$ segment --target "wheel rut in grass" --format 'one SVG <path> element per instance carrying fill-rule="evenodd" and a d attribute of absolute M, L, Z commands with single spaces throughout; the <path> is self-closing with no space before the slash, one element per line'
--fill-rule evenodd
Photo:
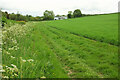
<path fill-rule="evenodd" d="M 42 27 L 40 30 L 40 32 L 43 39 L 44 37 L 44 41 L 49 48 L 49 50 L 51 50 L 52 51 L 55 56 L 56 57 L 53 57 L 57 59 L 57 63 L 60 63 L 62 67 L 62 64 L 60 62 L 60 57 L 59 57 L 55 54 L 54 54 L 55 52 L 50 48 L 53 48 L 54 47 L 51 42 L 51 41 L 47 36 L 45 33 L 44 35 L 45 31 Z M 63 67 L 62 69 L 64 70 Z M 66 72 L 65 74 L 67 75 Z M 62 76 L 61 78 L 63 78 Z M 59 59 L 58 60 L 58 58 L 59 58 Z"/>
<path fill-rule="evenodd" d="M 108 62 L 107 57 L 109 60 L 109 56 L 111 57 L 113 57 L 108 54 L 112 53 L 110 54 L 113 55 L 115 50 L 117 50 L 113 48 L 117 46 L 110 45 L 110 46 L 106 43 L 95 42 L 89 39 L 82 37 L 71 34 L 70 33 L 59 30 L 57 30 L 48 26 L 45 23 L 40 29 L 39 31 L 43 34 L 42 36 L 46 38 L 44 39 L 49 47 L 55 54 L 57 58 L 61 63 L 64 67 L 63 67 L 65 70 L 70 76 L 74 78 L 78 77 L 82 78 L 87 77 L 98 77 L 102 78 L 103 77 L 107 77 L 108 75 L 107 73 L 106 75 L 103 71 L 99 71 L 99 65 L 101 65 L 104 61 L 104 63 L 110 63 L 110 61 Z M 107 65 L 108 69 L 112 65 Z M 93 64 L 91 64 L 91 61 L 88 60 L 92 60 L 92 62 Z M 99 61 L 95 61 L 98 59 L 99 59 Z M 95 64 L 97 64 L 98 66 L 94 65 Z M 113 60 L 112 58 L 111 61 Z M 66 67 L 67 65 L 67 69 Z M 112 67 L 114 67 L 113 65 Z M 104 57 L 101 57 L 102 56 Z M 72 71 L 69 71 L 70 70 Z"/>
<path fill-rule="evenodd" d="M 70 53 L 70 51 L 66 50 L 60 46 L 61 50 L 60 48 L 60 51 L 64 51 L 68 53 Z M 48 45 L 54 43 L 56 42 L 54 40 L 50 40 L 50 36 L 49 38 L 48 36 L 49 40 L 46 41 L 53 41 L 51 42 L 53 43 L 49 42 L 51 43 L 48 43 Z M 85 64 L 87 68 L 88 67 L 90 71 L 91 72 L 92 71 L 93 73 L 97 73 L 93 71 L 95 70 L 90 69 L 90 66 L 89 68 L 85 63 L 84 66 Z M 69 74 L 74 73 L 69 69 L 67 67 L 68 74 L 71 75 Z M 54 47 L 58 47 L 56 48 L 58 49 L 59 44 L 57 43 Z M 53 52 L 54 51 L 54 53 L 58 53 L 56 52 L 55 51 L 57 49 L 54 48 Z M 48 30 L 43 31 L 47 33 L 47 31 Z M 46 34 L 46 36 L 47 35 L 49 34 Z M 42 33 L 44 34 L 46 33 Z M 45 38 L 45 35 L 44 36 Z M 75 55 L 75 57 L 76 57 L 76 56 Z M 70 59 L 70 58 L 69 57 L 69 59 Z"/>
<path fill-rule="evenodd" d="M 53 46 L 52 44 L 52 42 L 50 42 L 50 40 L 48 40 L 48 38 L 45 35 L 43 35 L 45 39 L 47 44 L 53 52 L 58 60 L 59 61 L 61 62 L 62 58 L 61 57 L 59 57 L 59 55 L 55 54 L 58 53 L 55 50 L 52 49 L 51 48 L 54 48 L 50 46 Z M 73 78 L 69 75 L 72 74 L 73 72 L 70 70 L 67 65 L 63 65 L 64 63 L 61 63 L 61 65 L 66 67 L 63 67 L 64 70 L 65 70 L 66 72 L 69 72 L 67 74 L 70 78 Z M 54 47 L 56 47 L 54 46 Z"/>
<path fill-rule="evenodd" d="M 89 39 L 96 42 L 97 41 L 98 41 L 102 43 L 106 43 L 110 45 L 119 46 L 119 44 L 115 44 L 111 42 L 107 42 L 101 39 L 96 40 L 98 39 L 90 37 L 86 36 L 88 35 L 83 35 L 72 32 L 68 32 L 71 34 L 82 37 Z M 62 31 L 67 32 L 62 29 L 57 28 L 53 26 L 49 26 L 48 24 L 48 26 L 57 30 L 58 30 Z"/>

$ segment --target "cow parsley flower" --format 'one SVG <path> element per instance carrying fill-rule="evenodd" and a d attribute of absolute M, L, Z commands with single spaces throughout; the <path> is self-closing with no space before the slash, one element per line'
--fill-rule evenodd
<path fill-rule="evenodd" d="M 16 57 L 12 56 L 10 57 L 13 59 Z"/>
<path fill-rule="evenodd" d="M 11 53 L 7 52 L 5 53 L 9 55 Z"/>
<path fill-rule="evenodd" d="M 44 76 L 40 77 L 43 78 L 47 78 Z"/>
<path fill-rule="evenodd" d="M 3 78 L 10 78 L 8 76 L 4 76 Z"/>
<path fill-rule="evenodd" d="M 35 60 L 31 59 L 26 60 L 29 62 L 33 62 Z"/>
<path fill-rule="evenodd" d="M 0 70 L 0 72 L 5 72 L 5 70 Z"/>

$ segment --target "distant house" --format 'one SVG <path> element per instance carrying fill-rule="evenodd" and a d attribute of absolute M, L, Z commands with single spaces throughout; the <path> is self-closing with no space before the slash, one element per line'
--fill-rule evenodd
<path fill-rule="evenodd" d="M 54 20 L 59 20 L 59 17 L 54 17 Z"/>
<path fill-rule="evenodd" d="M 54 17 L 54 20 L 60 20 L 67 19 L 67 17 L 65 16 L 61 16 L 59 17 Z"/>

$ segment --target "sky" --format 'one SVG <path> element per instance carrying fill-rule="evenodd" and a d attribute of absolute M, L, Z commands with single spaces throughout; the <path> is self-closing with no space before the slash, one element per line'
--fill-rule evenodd
<path fill-rule="evenodd" d="M 76 9 L 80 9 L 83 14 L 98 14 L 111 13 L 118 12 L 118 3 L 120 0 L 0 0 L 0 9 L 1 7 L 2 11 L 6 11 L 10 13 L 15 13 L 19 12 L 19 13 L 24 15 L 28 14 L 34 16 L 43 16 L 43 12 L 46 10 L 50 10 L 54 11 L 54 14 L 57 15 L 57 14 L 62 15 L 67 15 L 68 13 L 68 11 L 74 11 Z"/>

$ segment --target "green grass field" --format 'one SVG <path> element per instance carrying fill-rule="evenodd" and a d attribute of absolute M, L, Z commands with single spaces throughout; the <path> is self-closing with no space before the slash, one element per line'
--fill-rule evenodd
<path fill-rule="evenodd" d="M 10 27 L 4 27 L 3 30 L 3 49 L 2 47 L 3 53 L 2 57 L 3 61 L 3 69 L 5 70 L 3 73 L 3 77 L 8 78 L 6 77 L 15 78 L 114 78 L 118 77 L 118 46 L 116 46 L 118 41 L 117 39 L 118 37 L 117 14 L 111 14 L 109 15 L 104 15 L 85 17 L 73 19 L 64 20 L 56 21 L 52 21 L 32 22 L 28 22 L 24 25 L 22 25 L 16 24 Z"/>
<path fill-rule="evenodd" d="M 48 23 L 49 26 L 56 27 L 56 28 L 71 32 L 71 33 L 75 34 L 91 39 L 96 40 L 102 42 L 104 42 L 115 45 L 118 45 L 118 15 L 117 13 L 115 14 L 102 15 L 96 16 L 83 17 L 81 18 L 71 19 L 63 21 L 62 20 L 60 21 L 52 21 Z"/>

